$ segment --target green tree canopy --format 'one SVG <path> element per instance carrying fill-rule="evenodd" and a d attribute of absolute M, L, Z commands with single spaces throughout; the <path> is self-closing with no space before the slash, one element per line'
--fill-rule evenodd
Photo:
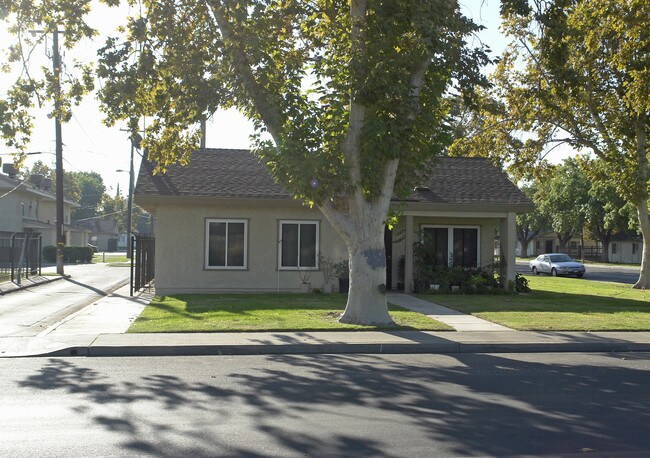
<path fill-rule="evenodd" d="M 565 250 L 567 242 L 573 237 L 581 235 L 585 222 L 583 207 L 587 202 L 590 186 L 587 178 L 580 168 L 576 160 L 569 158 L 562 165 L 553 167 L 549 178 L 540 182 L 535 196 L 535 200 L 539 213 L 549 226 L 557 235 L 561 251 Z"/>
<path fill-rule="evenodd" d="M 488 125 L 504 122 L 506 132 L 531 135 L 530 139 L 543 153 L 561 144 L 589 151 L 600 160 L 600 167 L 588 171 L 590 178 L 613 187 L 621 197 L 635 206 L 644 242 L 640 277 L 635 288 L 650 288 L 650 217 L 648 211 L 648 196 L 649 180 L 647 135 L 650 123 L 650 11 L 645 0 L 502 0 L 503 27 L 511 41 L 494 74 L 496 100 L 503 104 L 502 116 L 491 119 Z"/>

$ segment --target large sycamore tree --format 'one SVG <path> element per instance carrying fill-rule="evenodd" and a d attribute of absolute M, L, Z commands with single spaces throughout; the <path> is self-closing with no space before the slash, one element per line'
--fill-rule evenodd
<path fill-rule="evenodd" d="M 646 0 L 504 0 L 502 7 L 505 31 L 512 40 L 495 73 L 499 96 L 506 108 L 508 129 L 533 132 L 532 142 L 547 147 L 564 142 L 575 148 L 591 151 L 598 161 L 598 166 L 585 170 L 592 178 L 614 186 L 621 197 L 635 206 L 644 242 L 641 269 L 635 288 L 650 288 L 650 218 L 648 210 L 649 170 L 647 137 L 650 126 L 650 9 Z"/>
<path fill-rule="evenodd" d="M 464 39 L 478 28 L 461 14 L 455 0 L 321 0 L 157 1 L 141 0 L 141 14 L 129 18 L 124 37 L 109 40 L 101 51 L 98 72 L 103 81 L 100 94 L 109 123 L 124 119 L 132 122 L 145 114 L 153 119 L 147 131 L 148 158 L 156 162 L 160 173 L 172 162 L 187 162 L 198 141 L 197 126 L 201 118 L 220 108 L 237 108 L 253 121 L 257 130 L 253 149 L 277 180 L 298 199 L 319 208 L 345 242 L 349 253 L 350 283 L 347 306 L 340 321 L 363 324 L 390 324 L 386 301 L 384 233 L 392 195 L 405 196 L 448 143 L 446 96 L 451 92 L 468 95 L 472 86 L 483 80 L 478 69 L 487 59 L 482 50 L 468 48 Z"/>

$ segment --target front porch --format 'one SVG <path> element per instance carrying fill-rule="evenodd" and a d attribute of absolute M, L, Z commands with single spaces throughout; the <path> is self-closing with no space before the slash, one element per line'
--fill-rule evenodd
<path fill-rule="evenodd" d="M 494 239 L 498 234 L 500 241 L 499 265 L 501 277 L 506 285 L 515 280 L 515 245 L 516 241 L 515 224 L 516 213 L 509 211 L 475 211 L 471 212 L 448 210 L 405 210 L 398 224 L 386 237 L 387 267 L 387 286 L 393 290 L 402 290 L 406 293 L 413 292 L 416 264 L 413 247 L 423 233 L 432 238 L 435 252 L 431 254 L 436 260 L 436 264 L 447 266 L 460 266 L 470 268 L 485 268 L 495 265 Z"/>

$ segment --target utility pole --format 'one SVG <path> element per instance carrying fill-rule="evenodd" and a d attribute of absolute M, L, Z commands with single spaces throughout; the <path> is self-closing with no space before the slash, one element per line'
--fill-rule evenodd
<path fill-rule="evenodd" d="M 53 31 L 53 72 L 55 80 L 55 90 L 56 90 L 54 103 L 55 117 L 56 169 L 56 258 L 57 273 L 64 276 L 64 248 L 65 244 L 64 227 L 64 192 L 63 185 L 64 181 L 63 156 L 60 104 L 61 89 L 60 84 L 60 61 L 58 37 L 59 32 L 56 26 Z"/>
<path fill-rule="evenodd" d="M 61 86 L 60 81 L 61 63 L 58 38 L 59 32 L 58 27 L 55 23 L 52 32 L 53 36 L 52 49 L 53 73 L 55 81 L 54 111 L 55 129 L 56 181 L 55 185 L 56 203 L 56 219 L 55 223 L 56 233 L 56 265 L 58 274 L 64 275 L 64 247 L 66 243 L 64 233 L 64 188 L 63 151 L 61 121 Z M 51 31 L 45 30 L 31 30 L 31 34 L 41 33 L 46 34 Z"/>

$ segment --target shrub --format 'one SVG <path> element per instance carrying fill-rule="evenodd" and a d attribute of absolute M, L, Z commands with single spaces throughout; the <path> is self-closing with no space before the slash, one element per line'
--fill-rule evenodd
<path fill-rule="evenodd" d="M 93 251 L 91 247 L 81 246 L 65 246 L 64 249 L 64 263 L 91 263 L 93 256 Z"/>
<path fill-rule="evenodd" d="M 52 262 L 50 263 L 56 262 L 56 246 L 50 246 L 52 245 L 48 246 L 44 246 L 42 250 L 42 252 L 43 260 L 47 262 Z"/>

